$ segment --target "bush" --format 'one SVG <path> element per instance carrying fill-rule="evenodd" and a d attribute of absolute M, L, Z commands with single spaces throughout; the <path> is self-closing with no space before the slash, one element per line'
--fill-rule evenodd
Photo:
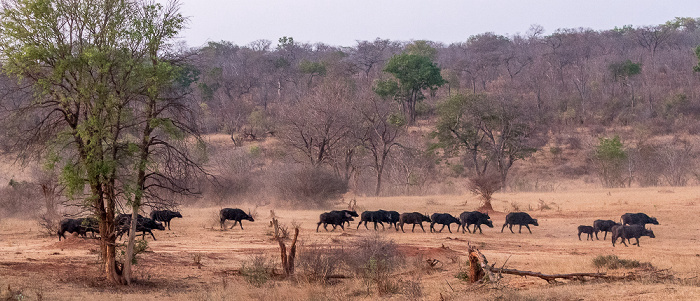
<path fill-rule="evenodd" d="M 328 276 L 332 275 L 340 270 L 342 266 L 343 259 L 345 255 L 342 248 L 328 247 L 313 246 L 301 248 L 296 260 L 296 269 L 299 275 L 309 281 L 314 282 L 327 283 L 328 279 Z"/>
<path fill-rule="evenodd" d="M 602 268 L 604 267 L 610 269 L 615 269 L 624 268 L 628 269 L 640 267 L 642 265 L 639 261 L 633 260 L 621 259 L 617 257 L 619 256 L 613 255 L 609 255 L 605 256 L 599 255 L 593 259 L 593 265 L 598 268 Z"/>
<path fill-rule="evenodd" d="M 28 214 L 40 212 L 43 207 L 43 198 L 40 193 L 40 189 L 38 189 L 36 184 L 24 181 L 20 182 L 11 179 L 7 187 L 0 189 L 0 195 L 2 195 L 2 202 L 0 202 L 0 216 L 10 216 L 22 214 Z"/>
<path fill-rule="evenodd" d="M 300 168 L 285 171 L 278 175 L 274 184 L 279 198 L 287 202 L 296 208 L 328 208 L 334 205 L 332 202 L 339 199 L 348 189 L 347 183 L 333 173 L 321 168 Z"/>
<path fill-rule="evenodd" d="M 392 280 L 391 273 L 402 267 L 405 262 L 403 254 L 398 251 L 398 247 L 392 240 L 388 240 L 378 234 L 362 237 L 354 241 L 353 247 L 347 252 L 350 253 L 346 257 L 346 264 L 355 274 L 362 279 L 363 283 L 366 287 L 368 294 L 374 287 L 379 295 L 384 295 L 398 292 L 400 288 L 398 284 Z"/>
<path fill-rule="evenodd" d="M 261 287 L 271 279 L 270 272 L 272 268 L 265 256 L 259 255 L 252 258 L 251 262 L 248 263 L 244 262 L 240 270 L 240 272 L 246 282 L 256 287 Z"/>

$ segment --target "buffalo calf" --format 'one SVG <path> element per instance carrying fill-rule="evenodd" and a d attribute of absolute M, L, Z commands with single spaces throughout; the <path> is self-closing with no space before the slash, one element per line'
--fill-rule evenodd
<path fill-rule="evenodd" d="M 321 224 L 323 224 L 326 231 L 328 231 L 327 226 L 329 224 L 333 225 L 333 232 L 339 225 L 344 232 L 344 223 L 354 220 L 351 214 L 347 212 L 341 211 L 333 211 L 329 212 L 322 213 L 319 217 L 320 221 L 318 222 L 316 231 L 317 233 Z"/>
<path fill-rule="evenodd" d="M 587 235 L 587 240 L 593 240 L 593 237 L 594 227 L 585 225 L 582 225 L 578 226 L 578 237 L 580 241 L 581 239 L 581 235 L 582 233 L 586 233 Z"/>
<path fill-rule="evenodd" d="M 612 227 L 620 224 L 610 220 L 595 220 L 593 224 L 594 232 L 596 236 L 596 239 L 599 240 L 598 236 L 598 232 L 605 232 L 604 236 L 604 240 L 606 239 L 608 232 L 612 232 Z"/>

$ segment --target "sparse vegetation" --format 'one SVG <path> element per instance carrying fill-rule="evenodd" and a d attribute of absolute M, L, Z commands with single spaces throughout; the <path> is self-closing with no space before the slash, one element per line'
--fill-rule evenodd
<path fill-rule="evenodd" d="M 622 268 L 629 269 L 640 267 L 643 264 L 636 260 L 622 259 L 618 258 L 618 256 L 614 255 L 600 255 L 595 257 L 592 262 L 595 267 L 599 268 L 618 269 Z"/>

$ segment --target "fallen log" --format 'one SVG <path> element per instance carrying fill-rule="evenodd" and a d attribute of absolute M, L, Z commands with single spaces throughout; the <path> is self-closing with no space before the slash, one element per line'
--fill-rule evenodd
<path fill-rule="evenodd" d="M 490 270 L 494 273 L 509 274 L 521 276 L 531 276 L 540 278 L 545 280 L 550 283 L 556 282 L 556 279 L 562 279 L 583 280 L 587 277 L 595 278 L 608 279 L 621 279 L 621 277 L 618 277 L 607 275 L 604 273 L 580 273 L 558 274 L 545 274 L 538 272 L 527 271 L 521 270 L 501 268 L 495 268 L 491 267 Z"/>

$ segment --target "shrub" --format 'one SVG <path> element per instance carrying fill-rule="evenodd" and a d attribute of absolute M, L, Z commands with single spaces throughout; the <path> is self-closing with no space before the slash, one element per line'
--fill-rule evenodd
<path fill-rule="evenodd" d="M 313 246 L 311 247 L 305 247 L 301 249 L 296 259 L 296 264 L 297 274 L 309 281 L 314 282 L 326 283 L 328 280 L 328 276 L 332 275 L 340 270 L 345 255 L 342 248 Z"/>
<path fill-rule="evenodd" d="M 300 168 L 285 171 L 278 175 L 274 184 L 279 198 L 288 202 L 296 208 L 302 207 L 307 208 L 327 208 L 333 205 L 332 201 L 338 200 L 348 189 L 347 183 L 332 172 L 321 168 Z"/>
<path fill-rule="evenodd" d="M 241 267 L 240 272 L 246 282 L 256 287 L 261 287 L 271 279 L 270 275 L 271 265 L 265 257 L 261 255 L 259 255 L 252 258 L 251 262 L 248 263 L 244 262 Z"/>
<path fill-rule="evenodd" d="M 608 256 L 599 255 L 593 259 L 593 265 L 598 268 L 602 268 L 604 267 L 610 269 L 615 269 L 624 268 L 628 269 L 640 267 L 641 265 L 640 261 L 623 259 L 618 258 L 618 256 L 614 255 L 606 255 Z"/>
<path fill-rule="evenodd" d="M 346 259 L 346 264 L 362 281 L 369 293 L 374 287 L 379 295 L 384 295 L 398 292 L 400 288 L 398 284 L 392 280 L 391 273 L 403 266 L 405 262 L 404 257 L 398 250 L 398 246 L 394 242 L 383 237 L 378 234 L 362 237 L 353 242 L 353 246 L 348 252 Z"/>

